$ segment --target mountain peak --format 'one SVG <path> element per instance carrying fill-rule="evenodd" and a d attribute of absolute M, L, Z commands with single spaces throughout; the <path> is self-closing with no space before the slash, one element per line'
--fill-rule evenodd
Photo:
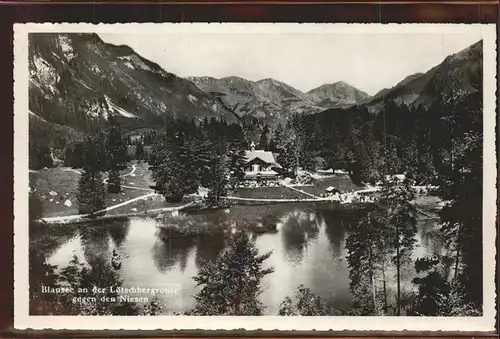
<path fill-rule="evenodd" d="M 367 99 L 369 95 L 344 81 L 339 81 L 329 84 L 324 84 L 307 92 L 307 94 L 313 102 L 321 106 L 330 107 L 341 104 L 354 104 Z"/>

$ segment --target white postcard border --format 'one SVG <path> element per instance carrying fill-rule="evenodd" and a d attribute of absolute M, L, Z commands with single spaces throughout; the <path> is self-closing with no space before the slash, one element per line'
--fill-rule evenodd
<path fill-rule="evenodd" d="M 253 330 L 309 330 L 392 331 L 412 330 L 417 331 L 494 331 L 496 310 L 495 302 L 496 208 L 496 167 L 495 141 L 496 111 L 496 33 L 494 24 L 359 24 L 237 23 L 178 23 L 88 24 L 84 23 L 38 24 L 14 24 L 14 216 L 14 264 L 15 290 L 14 325 L 16 329 L 130 330 L 234 330 L 238 329 Z M 483 228 L 483 316 L 479 317 L 283 317 L 277 316 L 243 317 L 217 316 L 208 317 L 198 316 L 156 316 L 152 317 L 118 316 L 29 316 L 28 247 L 28 201 L 29 197 L 28 152 L 28 33 L 49 32 L 144 34 L 145 30 L 148 35 L 193 33 L 248 34 L 280 33 L 287 34 L 415 33 L 481 33 L 483 37 L 484 109 Z"/>

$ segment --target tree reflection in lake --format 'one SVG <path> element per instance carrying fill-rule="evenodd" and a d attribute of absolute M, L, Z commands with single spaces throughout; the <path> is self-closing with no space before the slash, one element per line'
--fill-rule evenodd
<path fill-rule="evenodd" d="M 88 225 L 86 224 L 79 227 L 79 232 L 84 255 L 85 258 L 88 263 L 102 261 L 106 259 L 110 258 L 110 243 L 109 245 L 110 238 L 108 233 L 105 227 L 104 228 L 97 225 Z"/>
<path fill-rule="evenodd" d="M 199 238 L 197 244 L 197 248 L 195 261 L 198 269 L 202 266 L 202 261 L 209 261 L 214 262 L 217 257 L 226 246 L 226 239 L 219 235 L 210 235 L 208 236 L 204 236 Z"/>
<path fill-rule="evenodd" d="M 319 232 L 319 226 L 314 213 L 307 211 L 295 211 L 284 216 L 281 220 L 281 227 L 280 227 L 283 246 L 286 251 L 286 253 L 291 262 L 298 263 L 303 259 L 304 252 L 310 242 L 316 240 Z"/>
<path fill-rule="evenodd" d="M 183 273 L 187 266 L 189 256 L 195 248 L 196 244 L 196 238 L 192 237 L 175 237 L 170 239 L 156 241 L 152 250 L 154 263 L 160 272 L 165 272 L 178 265 L 180 272 Z"/>
<path fill-rule="evenodd" d="M 125 240 L 129 231 L 130 226 L 129 222 L 124 220 L 119 220 L 121 221 L 112 221 L 108 227 L 108 231 L 110 236 L 114 243 L 116 248 L 119 248 Z"/>

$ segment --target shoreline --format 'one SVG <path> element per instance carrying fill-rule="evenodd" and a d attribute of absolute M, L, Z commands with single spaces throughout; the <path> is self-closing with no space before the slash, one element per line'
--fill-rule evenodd
<path fill-rule="evenodd" d="M 232 206 L 260 206 L 284 204 L 314 203 L 334 205 L 339 210 L 346 211 L 363 210 L 374 203 L 373 201 L 354 201 L 344 202 L 328 197 L 285 199 L 287 198 L 248 198 L 231 196 L 222 198 L 222 201 L 226 203 L 219 206 L 211 207 L 203 206 L 199 196 L 192 195 L 188 197 L 199 199 L 180 206 L 170 207 L 165 207 L 142 211 L 105 215 L 99 215 L 102 211 L 98 211 L 96 217 L 89 217 L 89 215 L 74 215 L 42 218 L 36 221 L 46 225 L 61 225 L 91 223 L 99 221 L 112 220 L 121 220 L 134 217 L 145 217 L 158 215 L 162 213 L 169 212 L 173 213 L 183 211 L 199 211 L 229 208 Z M 430 219 L 438 219 L 438 217 L 422 210 L 419 205 L 413 204 L 419 213 Z M 366 192 L 373 191 L 373 188 L 368 188 L 357 192 Z"/>
<path fill-rule="evenodd" d="M 107 220 L 121 220 L 134 217 L 145 217 L 157 215 L 168 212 L 194 211 L 198 212 L 206 210 L 212 210 L 229 208 L 232 206 L 251 206 L 274 205 L 292 203 L 319 203 L 324 204 L 328 203 L 340 207 L 339 210 L 354 210 L 357 206 L 361 210 L 371 203 L 352 203 L 342 204 L 336 200 L 322 198 L 318 199 L 262 199 L 248 198 L 228 197 L 223 199 L 235 202 L 231 204 L 214 207 L 210 207 L 200 206 L 199 201 L 191 202 L 181 206 L 175 207 L 168 207 L 137 212 L 107 215 L 98 215 L 94 218 L 90 218 L 84 215 L 79 217 L 75 216 L 65 216 L 53 218 L 42 218 L 36 221 L 42 224 L 55 226 L 64 225 L 90 223 Z"/>

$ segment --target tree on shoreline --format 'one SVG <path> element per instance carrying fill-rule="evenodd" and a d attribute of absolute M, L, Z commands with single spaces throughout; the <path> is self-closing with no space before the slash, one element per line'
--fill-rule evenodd
<path fill-rule="evenodd" d="M 135 157 L 136 159 L 139 163 L 143 160 L 144 160 L 145 156 L 144 146 L 142 140 L 139 140 L 136 145 Z"/>
<path fill-rule="evenodd" d="M 415 237 L 417 233 L 417 213 L 416 209 L 411 203 L 415 196 L 414 190 L 412 187 L 412 181 L 407 179 L 401 182 L 397 178 L 393 178 L 385 181 L 382 187 L 382 193 L 381 205 L 385 211 L 386 225 L 388 234 L 391 238 L 390 242 L 395 251 L 393 258 L 393 262 L 396 268 L 397 297 L 396 304 L 397 315 L 401 315 L 401 271 L 404 265 L 411 261 L 411 255 L 414 249 L 416 242 Z"/>
<path fill-rule="evenodd" d="M 103 210 L 106 206 L 105 195 L 105 189 L 102 176 L 99 171 L 100 163 L 96 146 L 92 139 L 88 138 L 86 141 L 86 149 L 84 165 L 84 170 L 78 182 L 78 195 L 77 193 L 78 209 L 80 214 L 89 214 L 92 216 L 96 216 L 96 212 Z"/>
<path fill-rule="evenodd" d="M 283 316 L 329 316 L 340 315 L 340 312 L 330 307 L 324 299 L 313 293 L 310 289 L 303 286 L 304 285 L 299 285 L 295 294 L 295 304 L 291 297 L 286 297 L 279 307 L 278 315 Z"/>
<path fill-rule="evenodd" d="M 119 125 L 115 117 L 111 116 L 108 119 L 108 128 L 106 142 L 106 158 L 109 171 L 108 186 L 108 191 L 111 193 L 117 193 L 121 191 L 121 179 L 119 175 L 119 171 L 124 170 L 127 164 L 127 147 Z"/>
<path fill-rule="evenodd" d="M 196 192 L 199 184 L 195 161 L 193 161 L 193 154 L 191 150 L 191 145 L 187 137 L 178 132 L 173 135 L 164 134 L 156 139 L 153 145 L 153 149 L 149 161 L 152 177 L 156 182 L 156 190 L 160 193 L 167 199 L 181 200 L 187 194 Z"/>
<path fill-rule="evenodd" d="M 230 240 L 229 246 L 220 254 L 215 262 L 204 262 L 197 276 L 193 278 L 201 289 L 194 297 L 197 303 L 195 307 L 190 313 L 197 315 L 261 315 L 265 306 L 257 299 L 262 291 L 261 282 L 263 277 L 273 272 L 273 268 L 263 268 L 264 261 L 270 257 L 271 252 L 260 255 L 246 232 L 239 232 Z"/>
<path fill-rule="evenodd" d="M 374 210 L 369 212 L 359 223 L 346 240 L 346 247 L 348 251 L 347 261 L 349 267 L 350 289 L 353 296 L 353 306 L 363 315 L 377 315 L 387 313 L 387 293 L 385 272 L 388 260 L 394 251 L 390 246 L 390 239 L 386 228 L 385 211 L 377 206 L 375 206 Z M 383 286 L 382 293 L 376 291 L 376 281 L 380 281 L 382 279 Z"/>
<path fill-rule="evenodd" d="M 411 256 L 416 242 L 415 237 L 417 232 L 416 217 L 416 210 L 410 202 L 414 199 L 414 193 L 409 180 L 402 182 L 394 178 L 389 180 L 384 180 L 379 201 L 374 205 L 372 210 L 367 213 L 346 240 L 346 247 L 348 251 L 347 259 L 349 268 L 350 288 L 353 295 L 353 307 L 363 315 L 387 314 L 388 310 L 387 289 L 387 278 L 385 271 L 390 264 L 394 265 L 396 272 L 395 280 L 396 284 L 396 307 L 397 315 L 401 315 L 402 300 L 401 295 L 401 269 L 411 261 Z M 382 280 L 382 292 L 378 291 L 376 282 Z"/>

